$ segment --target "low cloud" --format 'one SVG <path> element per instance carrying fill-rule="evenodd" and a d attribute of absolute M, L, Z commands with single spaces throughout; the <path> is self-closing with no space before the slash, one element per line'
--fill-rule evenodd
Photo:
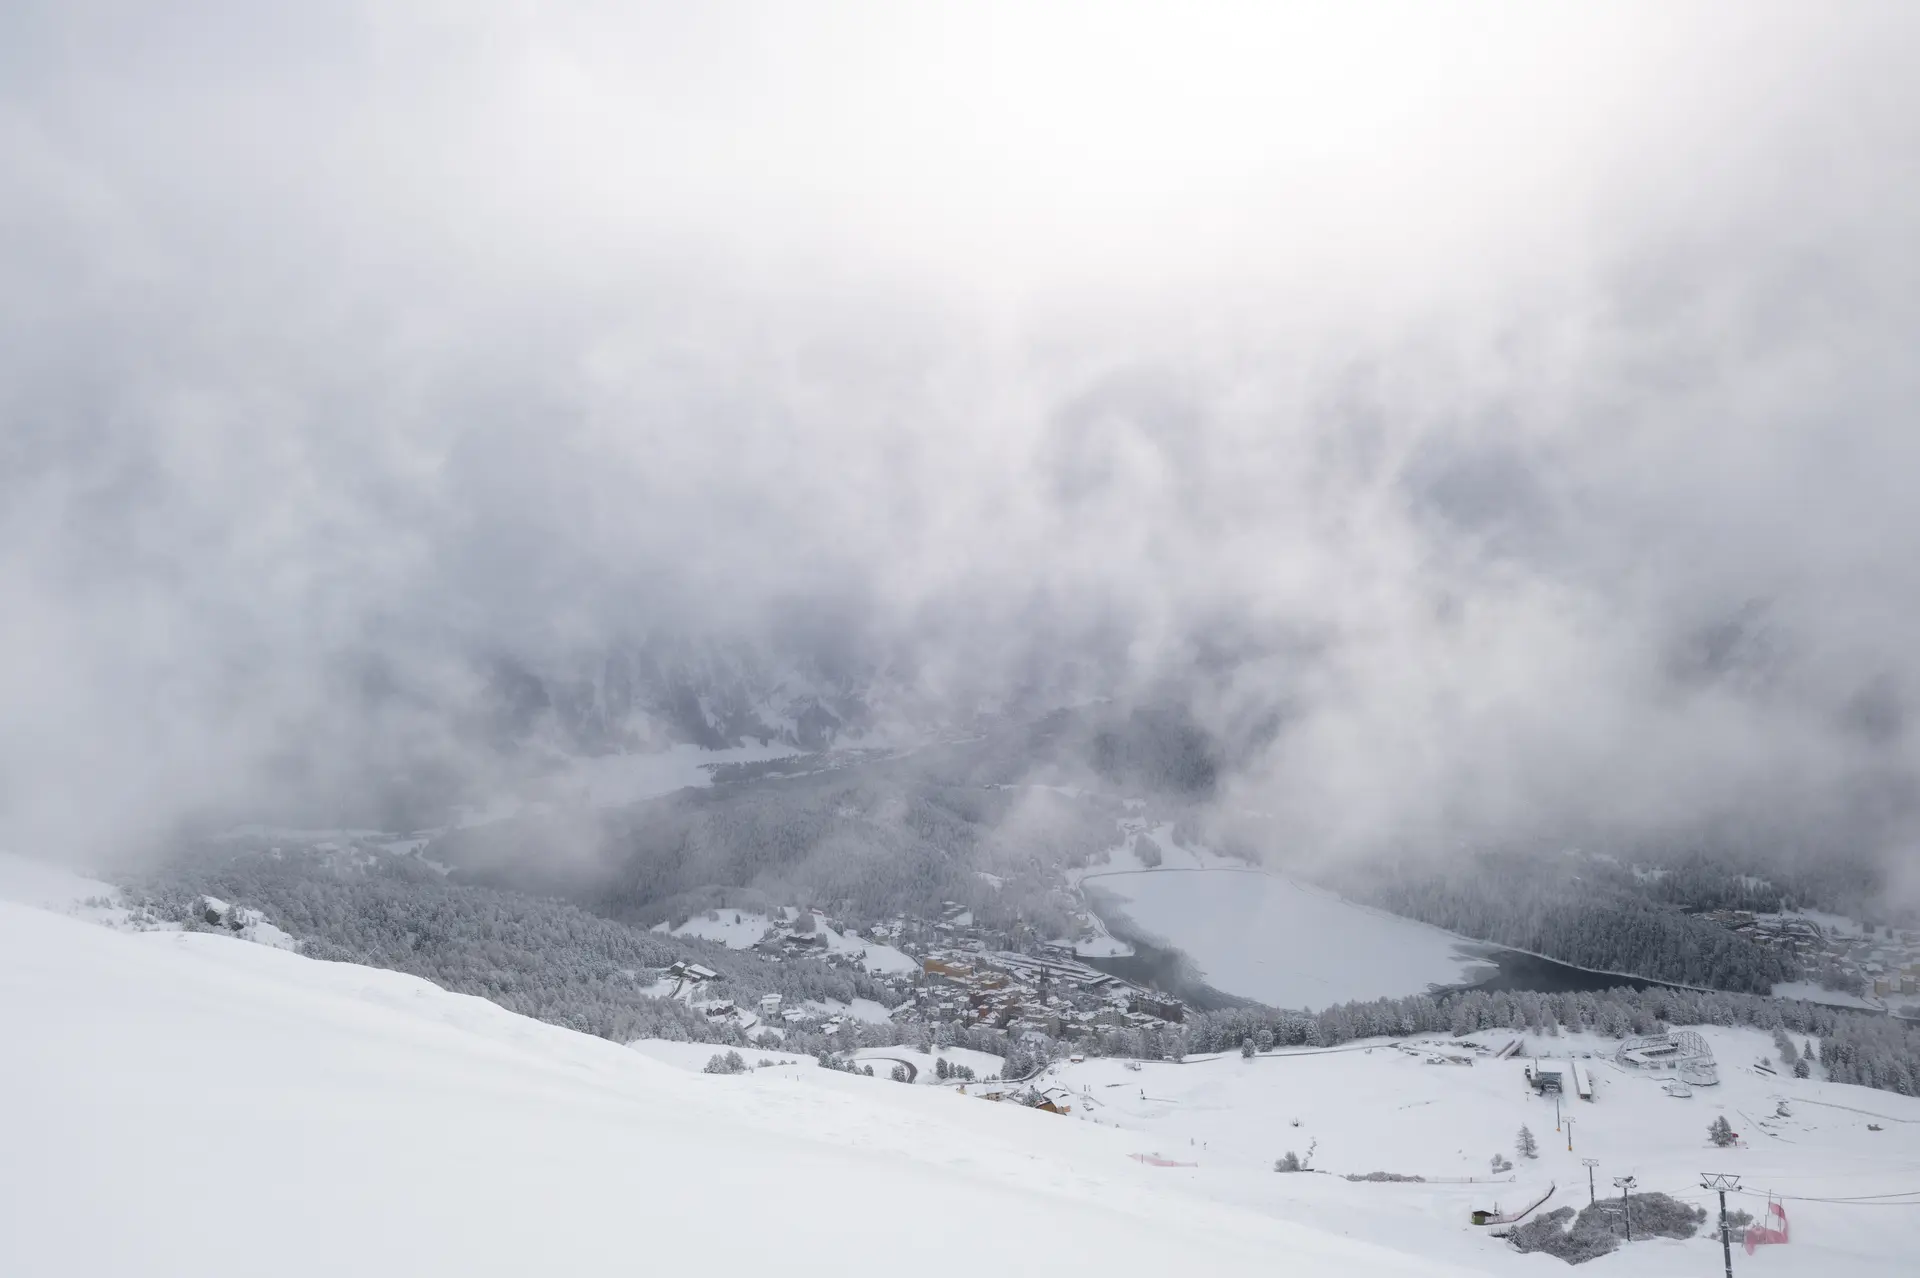
<path fill-rule="evenodd" d="M 0 20 L 0 288 L 0 583 L 9 619 L 0 640 L 0 839 L 28 849 L 94 856 L 206 811 L 325 810 L 431 774 L 486 780 L 503 766 L 481 731 L 489 659 L 559 664 L 634 637 L 674 636 L 886 666 L 930 705 L 1178 698 L 1235 749 L 1223 802 L 1274 814 L 1281 837 L 1329 849 L 1578 829 L 1754 829 L 1900 854 L 1911 845 L 1920 578 L 1912 570 L 1917 324 L 1914 19 L 1899 8 L 1809 18 L 1791 5 L 1685 14 L 1654 5 L 1575 15 L 1380 4 L 1275 18 L 1264 6 L 859 8 L 816 14 L 748 4 L 703 7 L 319 6 L 292 18 L 243 8 L 25 7 Z"/>

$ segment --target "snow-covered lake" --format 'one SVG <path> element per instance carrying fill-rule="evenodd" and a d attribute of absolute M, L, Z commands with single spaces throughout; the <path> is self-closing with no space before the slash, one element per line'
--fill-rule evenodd
<path fill-rule="evenodd" d="M 1083 884 L 1116 904 L 1131 927 L 1120 927 L 1185 953 L 1215 990 L 1283 1007 L 1319 1007 L 1350 1000 L 1401 996 L 1474 980 L 1487 971 L 1472 942 L 1449 932 L 1352 903 L 1332 893 L 1259 870 L 1220 869 L 1128 871 L 1087 876 Z"/>

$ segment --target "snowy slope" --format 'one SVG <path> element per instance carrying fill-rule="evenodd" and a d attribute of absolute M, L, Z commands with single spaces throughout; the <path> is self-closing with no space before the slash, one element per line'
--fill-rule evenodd
<path fill-rule="evenodd" d="M 1257 1204 L 1270 1198 L 1273 1159 L 1314 1146 L 1313 1167 L 1336 1174 L 1287 1176 L 1288 1187 L 1327 1227 L 1423 1239 L 1432 1256 L 1458 1263 L 1533 1274 L 1565 1273 L 1557 1259 L 1519 1256 L 1466 1224 L 1472 1208 L 1521 1204 L 1558 1185 L 1549 1207 L 1588 1203 L 1586 1157 L 1599 1158 L 1595 1185 L 1606 1195 L 1613 1176 L 1633 1174 L 1641 1187 L 1710 1205 L 1699 1183 L 1702 1170 L 1739 1174 L 1750 1189 L 1808 1198 L 1862 1198 L 1862 1203 L 1789 1201 L 1795 1240 L 1748 1258 L 1736 1252 L 1736 1273 L 1861 1278 L 1914 1273 L 1912 1230 L 1920 1218 L 1920 1100 L 1853 1086 L 1764 1075 L 1750 1065 L 1775 1049 L 1759 1030 L 1701 1028 L 1720 1063 L 1722 1083 L 1682 1100 L 1666 1095 L 1658 1079 L 1620 1069 L 1604 1058 L 1590 1061 L 1597 1099 L 1562 1102 L 1574 1128 L 1556 1133 L 1554 1102 L 1531 1093 L 1522 1076 L 1525 1060 L 1480 1060 L 1471 1067 L 1427 1063 L 1428 1052 L 1402 1050 L 1391 1039 L 1242 1058 L 1237 1054 L 1176 1064 L 1095 1059 L 1054 1067 L 1046 1080 L 1076 1093 L 1073 1120 L 1130 1132 L 1140 1150 L 1198 1166 L 1163 1173 L 1221 1200 Z M 1704 1237 L 1643 1243 L 1575 1270 L 1581 1275 L 1695 1275 L 1719 1272 L 1719 1243 Z M 1617 1041 L 1571 1035 L 1523 1039 L 1529 1050 L 1564 1057 L 1574 1052 L 1612 1053 Z M 1742 1147 L 1722 1151 L 1707 1144 L 1706 1127 L 1722 1114 L 1745 1139 Z M 1350 1184 L 1337 1176 L 1378 1171 L 1427 1177 L 1426 1184 Z M 1523 1123 L 1538 1139 L 1538 1160 L 1521 1159 L 1513 1145 Z M 1495 1152 L 1517 1163 L 1509 1181 L 1489 1168 Z M 1736 1196 L 1729 1205 L 1761 1214 L 1764 1196 Z M 1490 1031 L 1476 1040 L 1494 1046 L 1517 1035 Z M 1874 1198 L 1902 1190 L 1908 1199 Z"/>
<path fill-rule="evenodd" d="M 952 1066 L 963 1066 L 972 1070 L 979 1079 L 998 1077 L 1005 1065 L 1003 1057 L 988 1053 L 959 1047 L 937 1046 L 926 1054 L 907 1046 L 861 1048 L 852 1054 L 856 1060 L 874 1065 L 878 1076 L 889 1076 L 892 1063 L 907 1063 L 913 1081 L 918 1084 L 941 1084 L 937 1071 L 937 1061 L 944 1059 Z"/>
<path fill-rule="evenodd" d="M 718 911 L 718 919 L 709 919 L 704 913 L 696 915 L 671 930 L 671 935 L 708 940 L 736 950 L 746 950 L 762 939 L 773 924 L 767 916 L 747 911 L 727 909 Z M 669 931 L 664 923 L 655 927 L 654 931 Z"/>
<path fill-rule="evenodd" d="M 777 923 L 767 915 L 727 908 L 710 911 L 718 916 L 710 919 L 705 913 L 697 914 L 670 930 L 673 936 L 704 939 L 740 950 L 751 948 Z M 910 973 L 919 969 L 919 964 L 903 952 L 885 944 L 838 931 L 823 924 L 817 924 L 817 934 L 825 939 L 827 952 L 847 954 L 867 970 L 876 973 Z M 655 931 L 667 931 L 665 924 L 656 926 Z"/>
<path fill-rule="evenodd" d="M 851 1254 L 910 1256 L 917 1274 L 1265 1272 L 1282 1256 L 1290 1273 L 1355 1277 L 1465 1273 L 1421 1256 L 1285 1220 L 1269 1209 L 1208 1201 L 1126 1158 L 1128 1135 L 931 1089 L 796 1069 L 734 1077 L 701 1076 L 395 973 L 318 961 L 209 934 L 117 932 L 40 910 L 0 903 L 0 1116 L 9 1155 L 0 1161 L 0 1273 L 15 1277 L 197 1274 L 225 1266 L 285 1275 L 697 1273 L 723 1262 L 731 1272 L 845 1273 Z"/>
<path fill-rule="evenodd" d="M 0 900 L 66 912 L 82 909 L 84 900 L 100 898 L 118 899 L 120 890 L 107 883 L 80 875 L 59 866 L 15 855 L 0 853 Z"/>
<path fill-rule="evenodd" d="M 836 931 L 821 924 L 820 929 L 825 935 L 829 952 L 842 953 L 856 959 L 863 968 L 872 973 L 900 974 L 917 972 L 921 965 L 907 954 L 889 945 Z"/>

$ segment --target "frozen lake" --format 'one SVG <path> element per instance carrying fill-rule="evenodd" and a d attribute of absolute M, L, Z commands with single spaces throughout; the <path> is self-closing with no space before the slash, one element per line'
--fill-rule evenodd
<path fill-rule="evenodd" d="M 1282 1007 L 1317 1008 L 1338 1002 L 1421 993 L 1433 986 L 1466 985 L 1490 974 L 1485 946 L 1446 931 L 1349 902 L 1333 893 L 1259 870 L 1161 870 L 1090 874 L 1084 881 L 1109 925 L 1123 933 L 1136 933 L 1185 954 L 1206 984 L 1223 993 Z"/>

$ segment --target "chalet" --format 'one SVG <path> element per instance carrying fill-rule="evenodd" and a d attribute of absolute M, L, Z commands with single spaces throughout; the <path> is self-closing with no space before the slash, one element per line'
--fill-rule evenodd
<path fill-rule="evenodd" d="M 1029 1093 L 1028 1102 L 1030 1107 L 1062 1115 L 1070 1114 L 1073 1094 L 1063 1087 L 1054 1086 Z"/>

